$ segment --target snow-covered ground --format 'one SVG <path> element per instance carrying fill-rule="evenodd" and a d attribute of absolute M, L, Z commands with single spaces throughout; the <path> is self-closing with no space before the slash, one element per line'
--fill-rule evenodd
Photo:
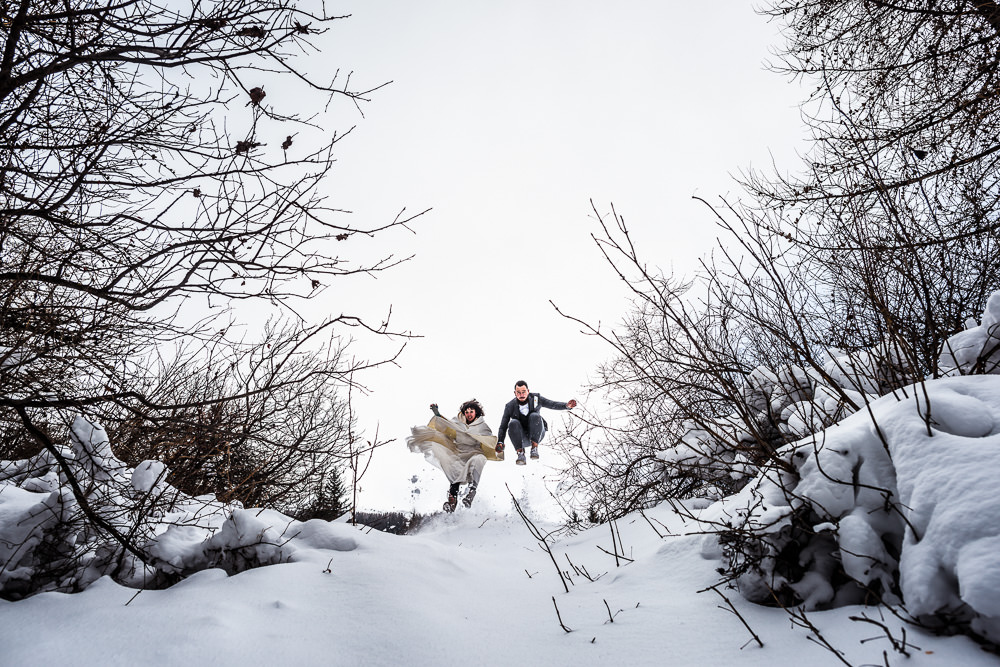
<path fill-rule="evenodd" d="M 764 472 L 737 494 L 718 502 L 692 501 L 682 514 L 665 504 L 586 531 L 557 537 L 549 453 L 522 468 L 509 461 L 488 464 L 473 508 L 429 517 L 415 534 L 395 536 L 340 522 L 295 522 L 272 510 L 253 510 L 185 496 L 166 483 L 163 464 L 145 462 L 132 470 L 115 458 L 104 430 L 81 418 L 72 425 L 70 443 L 59 455 L 73 471 L 93 514 L 142 545 L 147 565 L 130 558 L 80 519 L 79 508 L 50 452 L 24 461 L 0 463 L 0 582 L 9 598 L 47 589 L 17 602 L 0 601 L 0 665 L 54 664 L 65 661 L 86 665 L 406 664 L 411 665 L 605 664 L 736 665 L 1000 665 L 1000 658 L 965 636 L 932 636 L 896 617 L 893 607 L 852 604 L 869 598 L 852 582 L 877 583 L 890 603 L 899 591 L 910 613 L 929 621 L 945 619 L 988 639 L 1000 635 L 1000 530 L 996 475 L 1000 457 L 1000 292 L 991 299 L 981 323 L 949 340 L 954 375 L 898 389 L 778 452 L 786 464 Z M 717 584 L 728 566 L 712 526 L 751 540 L 760 556 L 739 578 L 741 593 Z M 444 499 L 444 476 L 411 477 L 413 502 L 436 504 Z M 169 589 L 140 591 L 99 576 L 117 569 L 119 580 L 135 584 L 190 575 Z M 789 610 L 752 604 L 791 588 L 805 604 Z M 796 576 L 774 564 L 798 548 Z M 767 400 L 787 403 L 787 387 L 773 386 Z M 811 388 L 807 402 L 820 411 L 826 393 Z M 549 537 L 550 552 L 533 534 L 532 525 Z M 962 375 L 974 363 L 993 375 Z M 519 518 L 514 498 L 531 521 Z"/>
<path fill-rule="evenodd" d="M 682 535 L 693 527 L 664 505 L 616 523 L 625 557 L 616 562 L 610 526 L 604 525 L 554 542 L 555 559 L 571 580 L 567 594 L 551 560 L 513 510 L 496 501 L 433 520 L 416 535 L 396 536 L 339 523 L 311 526 L 313 545 L 326 540 L 337 548 L 301 550 L 298 562 L 253 569 L 228 577 L 219 570 L 202 571 L 170 589 L 138 592 L 103 578 L 80 594 L 45 593 L 17 602 L 0 602 L 0 664 L 162 665 L 345 664 L 468 665 L 546 664 L 833 665 L 845 664 L 781 610 L 752 605 L 733 591 L 722 590 L 764 644 L 761 648 L 718 593 L 700 591 L 717 582 L 719 561 L 703 557 L 703 535 Z M 807 615 L 824 639 L 841 651 L 849 665 L 884 664 L 883 651 L 893 665 L 997 665 L 1000 660 L 964 637 L 940 638 L 906 628 L 908 660 L 894 652 L 882 629 L 849 617 L 864 615 L 884 623 L 896 638 L 904 637 L 903 623 L 872 608 L 849 607 Z M 502 490 L 505 478 L 542 470 L 490 464 L 483 483 Z M 594 582 L 574 572 L 587 571 Z M 561 629 L 555 604 L 567 629 Z"/>

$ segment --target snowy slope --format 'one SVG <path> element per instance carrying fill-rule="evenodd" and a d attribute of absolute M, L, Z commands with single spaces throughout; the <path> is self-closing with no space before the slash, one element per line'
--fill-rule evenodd
<path fill-rule="evenodd" d="M 353 539 L 357 547 L 347 551 L 317 549 L 301 554 L 301 562 L 258 568 L 230 577 L 217 570 L 202 572 L 167 590 L 137 592 L 103 579 L 79 595 L 44 593 L 19 602 L 0 602 L 0 664 L 12 665 L 73 663 L 87 665 L 276 664 L 327 665 L 380 664 L 441 665 L 571 664 L 768 665 L 835 665 L 844 663 L 809 638 L 810 632 L 792 626 L 785 611 L 751 605 L 729 590 L 728 597 L 763 641 L 762 649 L 714 592 L 697 593 L 717 581 L 716 561 L 702 557 L 702 535 L 660 538 L 645 518 L 635 515 L 618 523 L 624 552 L 634 562 L 615 564 L 609 525 L 559 540 L 554 549 L 562 569 L 586 568 L 595 582 L 573 574 L 569 594 L 565 593 L 551 561 L 518 518 L 485 505 L 451 516 L 440 516 L 415 536 L 393 536 L 337 523 L 326 527 L 342 544 Z M 894 653 L 883 632 L 873 625 L 847 620 L 864 612 L 878 619 L 878 611 L 853 607 L 808 615 L 824 637 L 843 651 L 849 664 L 883 664 L 883 650 L 893 665 L 997 665 L 1000 660 L 965 638 L 936 638 L 908 629 L 910 660 Z M 683 533 L 688 527 L 666 506 L 645 513 L 659 532 Z M 554 598 L 570 634 L 560 628 L 553 603 Z M 890 618 L 884 622 L 900 638 L 900 623 Z"/>

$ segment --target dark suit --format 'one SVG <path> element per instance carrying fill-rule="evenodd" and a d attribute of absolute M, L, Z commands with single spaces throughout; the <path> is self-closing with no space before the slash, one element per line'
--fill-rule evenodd
<path fill-rule="evenodd" d="M 559 410 L 570 409 L 566 403 L 553 401 L 546 398 L 537 393 L 529 393 L 527 398 L 528 414 L 524 415 L 520 410 L 520 404 L 515 397 L 505 405 L 499 428 L 498 442 L 503 444 L 506 434 L 510 431 L 512 443 L 517 451 L 530 446 L 531 442 L 539 443 L 545 435 L 547 425 L 541 416 L 540 409 L 545 408 Z"/>

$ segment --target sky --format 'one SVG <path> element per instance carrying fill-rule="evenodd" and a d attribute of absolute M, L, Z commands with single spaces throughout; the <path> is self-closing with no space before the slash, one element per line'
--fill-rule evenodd
<path fill-rule="evenodd" d="M 746 169 L 791 164 L 805 134 L 797 109 L 799 86 L 763 68 L 779 40 L 777 29 L 740 0 L 713 2 L 711 12 L 696 3 L 546 1 L 369 0 L 327 3 L 332 12 L 349 16 L 316 41 L 322 53 L 308 60 L 310 74 L 351 73 L 353 86 L 364 89 L 386 83 L 359 112 L 346 102 L 334 107 L 333 122 L 354 131 L 339 145 L 338 162 L 325 189 L 332 205 L 352 211 L 350 222 L 361 227 L 378 227 L 399 214 L 431 210 L 410 226 L 368 239 L 356 236 L 338 249 L 354 259 L 388 253 L 413 259 L 389 272 L 340 280 L 310 305 L 317 316 L 350 312 L 380 323 L 391 309 L 393 326 L 414 333 L 397 365 L 358 378 L 370 391 L 353 397 L 361 426 L 369 438 L 396 439 L 372 462 L 361 504 L 396 506 L 410 496 L 404 480 L 426 469 L 402 445 L 411 425 L 426 422 L 431 401 L 451 416 L 465 399 L 479 398 L 493 430 L 518 378 L 552 400 L 583 399 L 583 387 L 610 351 L 551 306 L 605 328 L 617 324 L 628 309 L 628 292 L 601 257 L 590 236 L 598 228 L 590 202 L 604 216 L 614 207 L 624 218 L 645 261 L 687 275 L 711 248 L 716 232 L 711 212 L 694 195 L 710 200 L 739 193 L 732 176 Z M 350 349 L 359 357 L 376 358 L 391 353 L 396 343 L 359 337 Z"/>

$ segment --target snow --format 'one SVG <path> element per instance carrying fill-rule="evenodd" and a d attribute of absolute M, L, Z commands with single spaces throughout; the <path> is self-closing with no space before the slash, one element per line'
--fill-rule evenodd
<path fill-rule="evenodd" d="M 300 539 L 313 546 L 299 562 L 263 567 L 228 576 L 216 568 L 200 572 L 168 589 L 137 592 L 103 578 L 79 594 L 45 593 L 17 602 L 0 602 L 0 643 L 4 665 L 72 663 L 117 665 L 376 664 L 602 664 L 610 660 L 626 664 L 729 665 L 844 664 L 810 639 L 808 630 L 792 627 L 785 611 L 753 605 L 721 589 L 765 644 L 761 649 L 715 591 L 697 592 L 717 582 L 716 561 L 701 556 L 702 535 L 659 537 L 655 531 L 681 534 L 692 527 L 666 505 L 616 523 L 627 560 L 616 566 L 609 527 L 598 527 L 553 543 L 557 560 L 571 575 L 570 593 L 565 593 L 550 559 L 517 517 L 474 508 L 436 521 L 414 536 L 394 536 L 339 523 L 310 522 Z M 881 633 L 848 617 L 865 613 L 887 625 L 899 638 L 901 622 L 879 616 L 877 610 L 852 607 L 808 615 L 825 638 L 846 652 L 849 663 L 880 663 L 883 649 L 894 655 L 886 638 L 859 643 Z M 909 630 L 911 665 L 994 664 L 998 661 L 967 639 L 933 637 Z M 593 582 L 574 573 L 568 562 L 590 574 Z M 570 634 L 560 629 L 554 602 Z"/>
<path fill-rule="evenodd" d="M 730 523 L 760 537 L 759 547 L 767 554 L 760 567 L 743 574 L 738 583 L 749 599 L 767 600 L 773 589 L 791 588 L 810 610 L 841 604 L 860 592 L 855 582 L 870 586 L 875 581 L 887 601 L 893 600 L 893 577 L 898 569 L 900 594 L 909 613 L 929 624 L 970 623 L 976 633 L 989 641 L 1000 642 L 1000 561 L 995 557 L 1000 543 L 1000 497 L 995 493 L 996 471 L 1000 469 L 1000 376 L 982 375 L 939 379 L 905 388 L 882 398 L 826 430 L 790 445 L 780 453 L 795 474 L 762 474 L 738 494 L 711 507 L 705 519 Z M 776 566 L 777 555 L 788 549 L 800 549 L 798 561 L 806 571 L 794 580 Z M 833 568 L 840 566 L 850 579 L 831 587 Z M 797 526 L 795 517 L 807 517 L 812 530 Z"/>
<path fill-rule="evenodd" d="M 960 375 L 975 371 L 988 374 L 1000 373 L 1000 291 L 992 294 L 986 306 L 979 326 L 972 326 L 950 338 L 947 342 L 942 356 L 941 365 L 945 374 Z"/>
<path fill-rule="evenodd" d="M 979 325 L 950 339 L 951 350 L 968 350 L 971 337 L 980 351 L 957 360 L 950 376 L 897 388 L 882 398 L 856 393 L 860 409 L 844 418 L 836 389 L 802 368 L 753 374 L 747 395 L 802 438 L 776 452 L 784 465 L 761 468 L 740 492 L 713 502 L 705 498 L 666 504 L 573 534 L 558 526 L 552 492 L 560 488 L 544 458 L 521 468 L 510 461 L 488 464 L 473 508 L 427 518 L 416 534 L 396 536 L 339 521 L 295 521 L 275 511 L 223 504 L 212 497 L 188 497 L 167 483 L 164 464 L 147 460 L 132 470 L 115 457 L 103 428 L 82 418 L 73 421 L 68 447 L 24 461 L 0 462 L 0 588 L 11 601 L 0 601 L 0 663 L 15 665 L 70 661 L 81 664 L 432 664 L 601 663 L 702 665 L 881 664 L 904 659 L 911 665 L 1000 665 L 968 635 L 945 637 L 904 621 L 909 615 L 929 629 L 962 630 L 985 642 L 1000 643 L 1000 496 L 995 490 L 1000 461 L 1000 374 L 968 375 L 994 354 L 990 341 L 1000 320 L 1000 298 L 993 298 Z M 56 459 L 74 471 L 93 513 L 134 540 L 152 559 L 144 565 L 87 523 Z M 664 466 L 712 456 L 725 445 L 703 430 L 691 429 L 677 448 L 660 452 Z M 831 358 L 830 370 L 851 368 L 845 382 L 865 392 L 876 385 L 859 371 L 862 356 Z M 540 542 L 515 510 L 515 500 L 547 539 Z M 723 419 L 717 432 L 739 439 L 739 428 Z M 777 598 L 796 602 L 783 608 L 756 604 Z M 444 478 L 431 481 L 443 500 Z M 887 367 L 875 353 L 870 369 Z"/>
<path fill-rule="evenodd" d="M 169 471 L 166 465 L 158 461 L 146 460 L 136 467 L 132 475 L 131 483 L 134 490 L 145 493 L 151 492 L 154 488 L 161 489 L 166 488 L 163 483 Z"/>
<path fill-rule="evenodd" d="M 157 553 L 169 562 L 214 549 L 230 553 L 219 568 L 203 569 L 168 589 L 137 591 L 101 577 L 80 594 L 42 593 L 17 602 L 0 601 L 0 663 L 14 665 L 72 661 L 78 664 L 316 664 L 596 664 L 601 663 L 703 665 L 844 664 L 782 610 L 748 603 L 733 590 L 718 588 L 765 644 L 762 649 L 711 586 L 718 583 L 721 552 L 714 538 L 703 536 L 699 526 L 665 505 L 616 521 L 617 563 L 609 525 L 550 539 L 554 555 L 569 583 L 567 594 L 549 556 L 502 498 L 509 483 L 520 478 L 523 487 L 519 501 L 543 530 L 553 529 L 550 506 L 544 502 L 544 461 L 524 468 L 493 462 L 483 475 L 486 502 L 450 516 L 438 515 L 415 535 L 395 536 L 339 522 L 294 522 L 275 512 L 235 508 L 205 544 L 202 528 L 190 523 L 156 537 Z M 895 638 L 903 637 L 903 623 L 875 607 L 852 606 L 808 613 L 808 621 L 853 664 L 881 664 L 883 650 L 895 655 L 884 633 L 850 617 L 866 616 L 886 625 Z M 909 627 L 908 665 L 996 664 L 998 660 L 965 637 L 934 637 Z M 35 494 L 8 483 L 0 492 L 0 522 L 7 540 L 15 528 L 7 519 L 33 506 Z M 964 551 L 957 567 L 993 571 L 988 544 Z M 234 555 L 281 563 L 241 571 Z M 822 598 L 829 597 L 829 585 L 817 574 L 808 582 Z M 688 511 L 717 512 L 720 505 L 693 501 Z"/>

